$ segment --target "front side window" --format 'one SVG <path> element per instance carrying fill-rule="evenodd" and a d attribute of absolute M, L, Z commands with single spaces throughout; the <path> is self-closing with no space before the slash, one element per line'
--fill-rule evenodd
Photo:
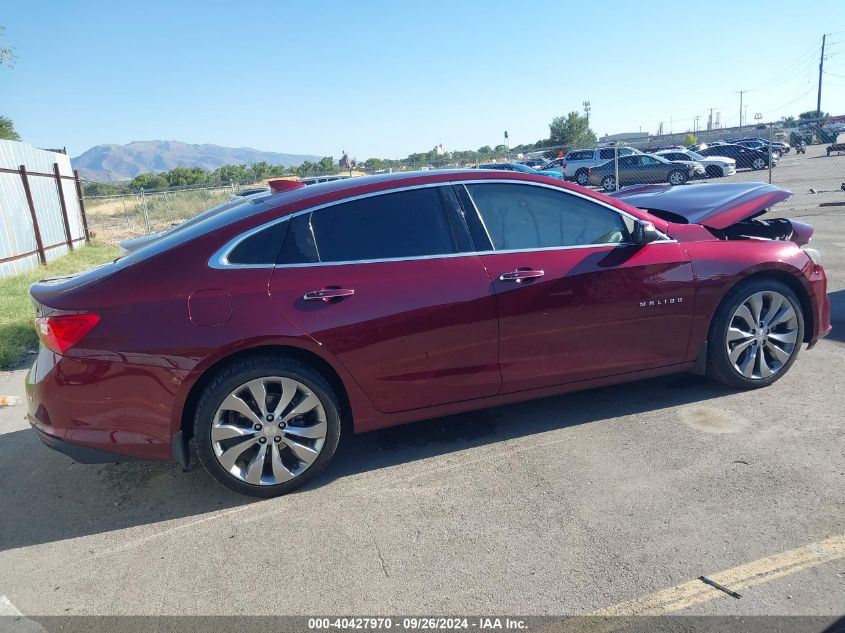
<path fill-rule="evenodd" d="M 570 161 L 574 161 L 589 160 L 593 158 L 593 151 L 573 151 L 567 155 L 566 159 Z"/>
<path fill-rule="evenodd" d="M 630 235 L 621 215 L 603 206 L 572 194 L 547 188 L 527 185 L 497 183 L 467 184 L 467 189 L 485 224 L 495 250 L 515 250 L 618 243 L 630 241 Z"/>
<path fill-rule="evenodd" d="M 460 228 L 447 214 L 448 195 L 438 187 L 428 187 L 363 198 L 317 210 L 310 214 L 309 228 L 315 244 L 317 257 L 320 262 L 347 262 L 457 254 L 461 238 L 458 232 Z"/>

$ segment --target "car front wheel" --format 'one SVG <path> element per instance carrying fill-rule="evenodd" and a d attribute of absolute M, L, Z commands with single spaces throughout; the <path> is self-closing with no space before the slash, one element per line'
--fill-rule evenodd
<path fill-rule="evenodd" d="M 772 279 L 759 279 L 740 284 L 728 293 L 715 313 L 708 336 L 707 373 L 716 380 L 732 387 L 747 389 L 769 386 L 787 372 L 798 355 L 804 335 L 804 319 L 800 302 L 793 291 L 783 283 Z"/>
<path fill-rule="evenodd" d="M 609 192 L 616 190 L 616 180 L 614 176 L 609 175 L 604 177 L 601 181 L 601 185 L 604 190 Z"/>
<path fill-rule="evenodd" d="M 278 496 L 296 489 L 318 474 L 333 456 L 340 437 L 340 410 L 335 393 L 322 375 L 307 365 L 295 360 L 276 356 L 260 356 L 239 361 L 227 367 L 213 378 L 200 397 L 194 417 L 194 435 L 199 460 L 212 477 L 229 489 L 245 494 L 262 497 Z"/>
<path fill-rule="evenodd" d="M 675 185 L 683 185 L 687 180 L 687 175 L 683 172 L 679 170 L 674 170 L 668 174 L 668 180 L 670 184 Z"/>

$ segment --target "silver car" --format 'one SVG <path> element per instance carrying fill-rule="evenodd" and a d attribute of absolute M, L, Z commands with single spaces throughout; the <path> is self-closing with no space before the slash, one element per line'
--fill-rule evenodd
<path fill-rule="evenodd" d="M 634 184 L 668 183 L 672 185 L 682 185 L 699 173 L 704 174 L 704 168 L 699 164 L 695 167 L 682 163 L 671 162 L 659 156 L 643 154 L 619 157 L 618 162 L 618 184 L 616 179 L 617 167 L 612 160 L 589 170 L 589 180 L 591 185 L 599 185 L 606 191 L 615 191 L 618 187 Z"/>

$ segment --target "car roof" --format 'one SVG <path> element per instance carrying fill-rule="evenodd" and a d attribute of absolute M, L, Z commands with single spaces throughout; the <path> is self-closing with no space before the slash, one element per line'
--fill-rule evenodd
<path fill-rule="evenodd" d="M 587 191 L 576 185 L 538 173 L 477 169 L 445 169 L 441 170 L 403 172 L 356 177 L 343 180 L 315 184 L 292 191 L 282 192 L 262 198 L 262 202 L 273 207 L 277 213 L 281 206 L 284 214 L 297 212 L 308 208 L 359 196 L 416 186 L 434 185 L 466 180 L 521 180 L 546 184 L 608 202 L 607 198 L 599 193 Z M 611 201 L 615 206 L 619 206 L 619 201 Z"/>

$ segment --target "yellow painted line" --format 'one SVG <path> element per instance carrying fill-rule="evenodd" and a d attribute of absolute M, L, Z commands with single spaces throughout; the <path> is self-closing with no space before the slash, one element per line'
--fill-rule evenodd
<path fill-rule="evenodd" d="M 665 615 L 719 598 L 732 598 L 723 592 L 696 579 L 644 596 L 620 603 L 588 614 L 591 618 L 578 622 L 577 630 L 592 633 L 608 633 L 632 624 L 624 618 Z M 839 535 L 795 549 L 764 558 L 713 574 L 707 574 L 709 578 L 733 590 L 740 592 L 828 562 L 845 558 L 845 535 Z M 562 632 L 571 629 L 566 627 L 576 623 L 563 621 L 551 630 Z"/>

